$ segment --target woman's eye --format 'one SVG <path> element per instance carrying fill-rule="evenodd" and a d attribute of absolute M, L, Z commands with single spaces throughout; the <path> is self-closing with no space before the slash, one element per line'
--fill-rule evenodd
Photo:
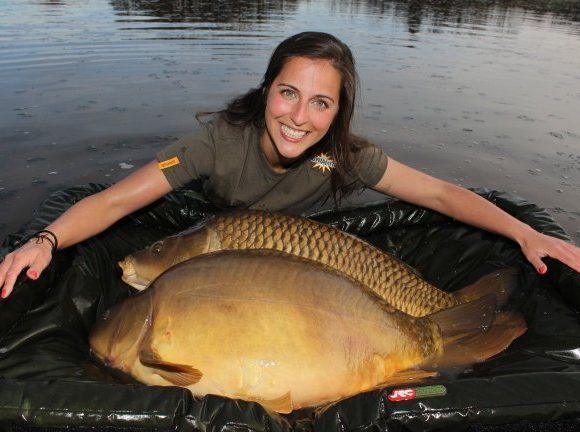
<path fill-rule="evenodd" d="M 287 99 L 294 99 L 296 96 L 295 92 L 289 89 L 283 89 L 281 92 L 282 96 L 286 98 Z"/>
<path fill-rule="evenodd" d="M 316 100 L 315 99 L 314 104 L 318 110 L 324 110 L 328 108 L 329 107 L 328 103 L 323 100 Z"/>

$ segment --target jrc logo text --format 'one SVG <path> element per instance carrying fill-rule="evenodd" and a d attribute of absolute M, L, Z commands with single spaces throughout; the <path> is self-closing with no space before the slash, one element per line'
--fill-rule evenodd
<path fill-rule="evenodd" d="M 445 386 L 441 385 L 435 385 L 433 386 L 428 386 L 413 388 L 401 388 L 392 390 L 387 396 L 387 399 L 392 402 L 396 402 L 418 398 L 433 397 L 439 396 L 443 396 L 447 394 L 447 390 Z"/>
<path fill-rule="evenodd" d="M 389 401 L 396 402 L 398 401 L 414 399 L 416 395 L 416 393 L 414 389 L 410 388 L 406 389 L 396 389 L 394 390 L 387 396 Z"/>

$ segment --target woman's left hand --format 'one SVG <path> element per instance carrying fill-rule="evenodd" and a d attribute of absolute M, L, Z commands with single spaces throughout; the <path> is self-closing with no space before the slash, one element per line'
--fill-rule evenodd
<path fill-rule="evenodd" d="M 545 257 L 550 257 L 558 260 L 580 273 L 580 248 L 572 244 L 551 236 L 545 235 L 530 228 L 519 242 L 523 253 L 540 274 L 545 274 L 548 270 L 546 265 L 541 259 Z"/>

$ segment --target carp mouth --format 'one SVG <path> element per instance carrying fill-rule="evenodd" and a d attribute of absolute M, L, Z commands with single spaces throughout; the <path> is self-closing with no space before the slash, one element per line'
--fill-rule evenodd
<path fill-rule="evenodd" d="M 122 279 L 123 281 L 139 291 L 141 291 L 145 289 L 149 286 L 150 282 L 150 281 L 145 279 L 139 278 L 136 274 L 128 275 L 123 274 Z"/>
<path fill-rule="evenodd" d="M 127 258 L 119 262 L 118 264 L 121 268 L 123 272 L 122 276 L 122 280 L 137 290 L 142 291 L 150 285 L 151 281 L 138 275 L 131 261 Z"/>

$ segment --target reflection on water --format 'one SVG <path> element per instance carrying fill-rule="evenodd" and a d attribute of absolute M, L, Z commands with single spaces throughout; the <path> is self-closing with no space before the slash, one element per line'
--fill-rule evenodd
<path fill-rule="evenodd" d="M 0 195 L 4 207 L 0 213 L 0 237 L 31 217 L 31 213 L 48 191 L 90 181 L 109 182 L 120 178 L 154 156 L 155 151 L 196 127 L 192 116 L 196 111 L 220 109 L 228 99 L 258 84 L 272 49 L 287 36 L 305 30 L 329 31 L 347 42 L 355 54 L 361 78 L 361 95 L 355 127 L 395 158 L 455 183 L 509 191 L 546 207 L 567 230 L 580 241 L 580 175 L 580 131 L 577 114 L 580 110 L 580 1 L 359 1 L 351 0 L 219 1 L 24 0 L 0 3 Z M 365 194 L 359 199 L 376 199 Z"/>
<path fill-rule="evenodd" d="M 458 0 L 450 1 L 440 0 L 435 2 L 420 0 L 409 1 L 367 0 L 332 0 L 329 5 L 329 10 L 334 13 L 347 13 L 353 15 L 368 15 L 408 17 L 409 32 L 415 33 L 420 31 L 421 22 L 425 20 L 435 25 L 452 22 L 459 24 L 470 24 L 487 25 L 489 21 L 497 26 L 506 26 L 506 18 L 516 9 L 532 12 L 538 16 L 548 14 L 573 21 L 580 20 L 580 7 L 577 1 L 547 1 L 543 0 L 527 1 L 474 1 Z M 169 20 L 216 23 L 239 23 L 244 22 L 257 23 L 272 19 L 283 19 L 284 15 L 297 9 L 300 2 L 296 0 L 262 1 L 235 1 L 225 2 L 186 0 L 167 1 L 163 2 L 155 1 L 110 0 L 115 10 L 124 12 L 128 15 L 142 14 L 146 16 L 165 18 Z"/>
<path fill-rule="evenodd" d="M 145 15 L 150 22 L 150 17 L 157 17 L 167 21 L 184 22 L 200 22 L 204 23 L 235 24 L 240 26 L 257 24 L 266 21 L 283 19 L 284 14 L 291 13 L 297 9 L 298 0 L 273 1 L 247 1 L 219 2 L 208 0 L 203 1 L 187 0 L 167 1 L 163 2 L 151 1 L 112 0 L 111 4 L 115 10 L 130 15 Z"/>

